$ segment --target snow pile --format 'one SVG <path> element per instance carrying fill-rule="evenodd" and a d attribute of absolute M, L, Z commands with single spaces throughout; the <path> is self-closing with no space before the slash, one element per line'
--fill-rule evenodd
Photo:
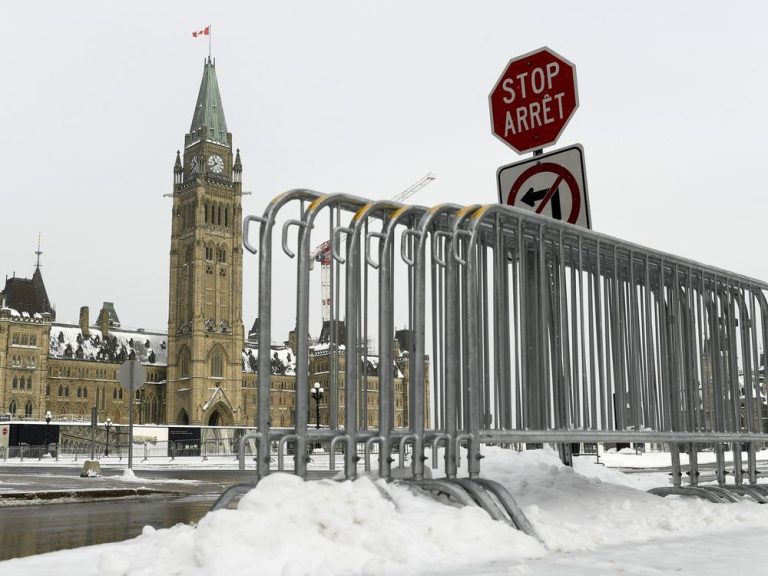
<path fill-rule="evenodd" d="M 724 505 L 711 503 L 697 498 L 671 497 L 663 498 L 646 493 L 649 488 L 669 485 L 669 477 L 666 473 L 627 474 L 595 464 L 592 457 L 577 458 L 573 469 L 562 465 L 553 450 L 516 452 L 489 447 L 484 449 L 483 474 L 499 481 L 509 489 L 551 551 L 594 550 L 602 546 L 642 542 L 666 538 L 696 536 L 743 528 L 768 528 L 768 510 L 747 497 L 743 502 Z"/>
<path fill-rule="evenodd" d="M 684 574 L 721 574 L 724 566 L 739 560 L 744 569 L 750 564 L 749 555 L 743 560 L 744 548 L 720 543 L 742 541 L 757 554 L 768 524 L 768 510 L 749 500 L 731 504 L 715 504 L 693 498 L 649 496 L 645 489 L 669 484 L 664 473 L 625 474 L 596 464 L 593 457 L 577 457 L 574 470 L 562 465 L 552 450 L 521 452 L 485 447 L 482 474 L 501 482 L 509 489 L 543 539 L 546 546 L 500 522 L 494 522 L 480 508 L 460 508 L 436 502 L 406 486 L 363 477 L 354 482 L 315 481 L 306 483 L 289 474 L 272 474 L 241 499 L 237 510 L 222 510 L 207 514 L 196 527 L 180 525 L 161 531 L 146 526 L 142 535 L 129 541 L 0 562 L 0 572 L 9 573 L 70 575 L 139 576 L 181 574 L 194 576 L 248 574 L 291 576 L 309 575 L 512 574 L 649 574 L 649 565 L 659 574 L 685 567 Z"/>
<path fill-rule="evenodd" d="M 478 549 L 486 548 L 490 559 L 511 561 L 544 554 L 544 549 L 539 543 L 502 523 L 490 521 L 487 515 L 478 508 L 454 508 L 415 494 L 407 487 L 362 478 L 354 482 L 327 481 L 304 483 L 294 476 L 278 474 L 269 477 L 243 498 L 237 511 L 223 510 L 206 516 L 200 523 L 195 534 L 195 555 L 200 564 L 221 574 L 246 573 L 253 565 L 253 558 L 259 557 L 259 574 L 389 574 L 447 567 L 464 558 L 472 559 Z M 307 553 L 298 553 L 298 547 Z"/>
<path fill-rule="evenodd" d="M 414 492 L 409 487 L 363 478 L 351 482 L 319 481 L 306 483 L 291 474 L 272 474 L 242 498 L 237 510 L 221 510 L 207 514 L 196 527 L 181 525 L 163 531 L 145 527 L 142 535 L 128 542 L 95 546 L 75 551 L 65 551 L 0 563 L 26 574 L 42 574 L 54 564 L 61 575 L 142 576 L 153 574 L 216 575 L 229 576 L 233 574 L 290 575 L 364 574 L 370 576 L 396 574 L 417 574 L 466 564 L 468 574 L 481 552 L 485 561 L 512 563 L 546 554 L 544 547 L 535 540 L 500 522 L 493 521 L 479 508 L 460 508 L 442 504 Z"/>
<path fill-rule="evenodd" d="M 619 451 L 611 450 L 601 454 L 601 459 L 608 467 L 641 469 L 645 468 L 671 466 L 671 457 L 669 452 L 642 452 L 638 453 L 634 450 L 626 448 Z M 712 451 L 698 452 L 697 459 L 699 464 L 710 464 L 716 462 L 716 454 Z M 758 462 L 768 461 L 768 450 L 758 450 L 755 455 Z M 686 467 L 689 463 L 689 455 L 682 452 L 679 455 L 681 465 Z M 733 452 L 727 450 L 723 455 L 726 463 L 733 463 Z M 741 451 L 742 462 L 746 463 L 748 456 L 746 451 Z"/>

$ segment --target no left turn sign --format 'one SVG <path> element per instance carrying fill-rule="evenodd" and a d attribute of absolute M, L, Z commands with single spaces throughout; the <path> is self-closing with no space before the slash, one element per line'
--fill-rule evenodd
<path fill-rule="evenodd" d="M 496 172 L 499 188 L 499 199 L 501 203 L 513 206 L 587 228 L 591 228 L 584 163 L 583 150 L 579 144 L 502 167 Z"/>

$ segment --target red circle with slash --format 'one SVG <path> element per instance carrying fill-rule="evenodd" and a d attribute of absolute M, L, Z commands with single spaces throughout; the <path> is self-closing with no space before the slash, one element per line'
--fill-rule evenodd
<path fill-rule="evenodd" d="M 577 182 L 574 176 L 564 167 L 558 164 L 548 162 L 544 162 L 530 167 L 521 174 L 514 183 L 507 198 L 507 205 L 516 206 L 516 201 L 523 184 L 532 177 L 545 172 L 550 172 L 556 175 L 554 183 L 549 188 L 546 195 L 541 201 L 535 211 L 538 215 L 544 209 L 560 186 L 561 182 L 565 182 L 571 193 L 571 212 L 566 222 L 576 224 L 580 212 L 581 204 L 580 190 Z"/>

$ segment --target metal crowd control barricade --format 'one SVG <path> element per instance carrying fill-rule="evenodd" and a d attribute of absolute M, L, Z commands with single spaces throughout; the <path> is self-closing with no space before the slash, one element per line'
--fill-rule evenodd
<path fill-rule="evenodd" d="M 469 392 L 469 435 L 479 434 L 482 442 L 553 442 L 565 444 L 584 441 L 685 443 L 691 455 L 691 483 L 696 484 L 695 456 L 698 443 L 747 442 L 752 455 L 755 442 L 766 441 L 765 364 L 759 353 L 764 350 L 768 325 L 764 283 L 506 207 L 495 205 L 476 210 L 465 226 L 454 227 L 454 256 L 470 278 L 462 305 L 468 307 L 468 325 L 462 330 L 464 361 L 468 367 L 462 389 Z M 733 452 L 736 481 L 740 483 L 740 447 Z M 560 451 L 564 461 L 569 461 L 568 449 Z M 750 480 L 754 479 L 754 461 L 750 466 Z"/>
<path fill-rule="evenodd" d="M 261 434 L 258 438 L 257 473 L 259 479 L 269 473 L 270 461 L 270 390 L 271 362 L 270 352 L 272 307 L 271 309 L 272 273 L 272 233 L 279 211 L 289 204 L 298 202 L 303 213 L 305 202 L 311 202 L 321 194 L 307 189 L 295 189 L 275 197 L 265 210 L 263 216 L 247 216 L 243 221 L 243 237 L 244 247 L 253 254 L 259 254 L 259 287 L 258 291 L 259 305 L 259 333 L 260 353 L 258 361 L 258 371 L 256 425 Z M 258 247 L 253 246 L 249 241 L 250 222 L 260 222 Z"/>
<path fill-rule="evenodd" d="M 337 446 L 343 446 L 346 478 L 357 476 L 359 447 L 364 444 L 367 468 L 374 443 L 378 446 L 380 476 L 391 478 L 394 450 L 404 455 L 406 443 L 412 446 L 412 476 L 418 481 L 425 477 L 426 447 L 432 446 L 432 466 L 437 468 L 439 447 L 444 448 L 444 473 L 449 480 L 460 475 L 459 453 L 466 444 L 468 477 L 479 477 L 483 444 L 555 443 L 564 462 L 570 464 L 572 442 L 653 442 L 670 446 L 676 487 L 680 485 L 679 449 L 690 452 L 690 484 L 697 485 L 696 453 L 703 444 L 715 448 L 720 486 L 725 485 L 724 442 L 734 445 L 733 482 L 742 485 L 741 446 L 747 449 L 748 482 L 756 484 L 755 448 L 768 440 L 765 350 L 768 334 L 768 284 L 506 206 L 440 205 L 430 209 L 339 194 L 323 195 L 307 190 L 293 190 L 275 198 L 261 217 L 248 216 L 244 222 L 244 245 L 259 256 L 259 337 L 257 431 L 259 479 L 270 472 L 270 445 L 283 443 L 295 442 L 294 472 L 306 478 L 309 441 L 327 443 L 333 463 Z M 296 353 L 295 420 L 290 430 L 271 430 L 270 404 L 273 249 L 271 236 L 279 216 L 282 222 L 282 252 L 296 257 Z M 325 212 L 331 249 L 331 300 L 326 428 L 309 427 L 310 312 L 314 296 L 310 289 L 311 249 L 318 241 Z M 403 357 L 394 356 L 395 314 L 403 315 L 411 338 Z M 372 387 L 368 372 L 368 339 L 378 335 L 378 387 Z M 404 367 L 406 408 L 395 406 L 395 362 Z M 250 221 L 261 223 L 258 248 L 247 241 Z M 296 253 L 290 248 L 290 229 L 299 229 Z M 299 218 L 285 217 L 285 208 L 299 205 Z M 291 273 L 281 268 L 282 282 L 291 284 Z M 344 346 L 338 329 L 341 321 L 347 326 Z M 398 408 L 406 414 L 404 423 L 394 418 Z M 379 408 L 376 420 L 369 412 L 371 405 Z"/>
<path fill-rule="evenodd" d="M 285 241 L 289 225 L 295 225 L 299 228 L 298 239 L 296 331 L 296 416 L 295 420 L 296 440 L 295 468 L 297 474 L 306 477 L 307 449 L 307 435 L 320 440 L 317 433 L 312 434 L 308 429 L 309 391 L 308 370 L 303 368 L 309 366 L 310 257 L 312 245 L 312 232 L 316 220 L 322 211 L 327 210 L 330 216 L 331 248 L 334 259 L 340 265 L 346 264 L 346 276 L 354 276 L 360 259 L 350 257 L 354 252 L 348 239 L 346 260 L 340 259 L 338 248 L 340 230 L 349 230 L 341 225 L 342 218 L 353 214 L 368 203 L 366 199 L 344 194 L 332 194 L 317 198 L 308 207 L 301 220 L 288 221 L 284 226 L 284 250 L 291 256 Z M 345 450 L 345 473 L 348 478 L 355 478 L 357 462 L 357 385 L 357 359 L 358 349 L 356 337 L 359 308 L 355 300 L 358 286 L 353 286 L 350 294 L 350 283 L 347 281 L 345 306 L 347 331 L 345 383 L 345 402 L 344 435 L 346 439 Z M 338 370 L 333 370 L 327 393 L 329 408 L 329 426 L 331 438 L 339 433 L 338 428 L 339 385 Z M 332 312 L 330 325 L 337 324 L 339 320 Z M 331 346 L 338 348 L 338 339 L 331 338 Z"/>

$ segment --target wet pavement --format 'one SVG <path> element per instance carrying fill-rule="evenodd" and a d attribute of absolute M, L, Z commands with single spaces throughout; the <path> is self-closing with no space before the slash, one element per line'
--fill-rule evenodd
<path fill-rule="evenodd" d="M 207 513 L 215 499 L 213 495 L 196 495 L 178 496 L 154 495 L 73 503 L 47 503 L 43 505 L 11 506 L 0 508 L 0 560 L 26 556 L 59 550 L 130 539 L 140 535 L 144 526 L 149 525 L 158 529 L 171 527 L 179 523 L 195 523 Z"/>
<path fill-rule="evenodd" d="M 222 492 L 231 485 L 255 481 L 255 471 L 196 467 L 183 468 L 161 467 L 134 470 L 135 478 L 124 477 L 125 464 L 103 465 L 101 476 L 81 478 L 82 464 L 54 465 L 17 463 L 9 466 L 0 465 L 0 560 L 133 538 L 140 535 L 146 524 L 157 529 L 171 527 L 179 523 L 194 524 L 206 514 Z M 334 474 L 326 471 L 310 471 L 309 478 L 329 477 Z"/>
<path fill-rule="evenodd" d="M 13 466 L 0 469 L 0 560 L 83 546 L 123 540 L 139 536 L 146 524 L 158 529 L 167 528 L 179 523 L 196 523 L 209 509 L 224 489 L 230 485 L 254 480 L 254 471 L 192 469 L 162 470 L 135 470 L 136 478 L 123 478 L 124 466 L 102 469 L 102 476 L 81 478 L 81 466 Z"/>

